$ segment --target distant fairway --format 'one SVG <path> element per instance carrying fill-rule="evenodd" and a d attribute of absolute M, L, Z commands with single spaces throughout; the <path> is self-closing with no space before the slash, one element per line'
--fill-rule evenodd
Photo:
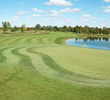
<path fill-rule="evenodd" d="M 80 35 L 71 33 L 53 32 L 42 32 L 42 34 L 32 34 L 32 32 L 28 32 L 26 36 L 26 33 L 23 34 L 3 35 L 0 36 L 0 100 L 110 100 L 110 51 L 99 50 L 91 49 L 86 49 L 86 53 L 84 48 L 68 46 L 64 45 L 64 39 L 69 38 L 81 37 Z"/>

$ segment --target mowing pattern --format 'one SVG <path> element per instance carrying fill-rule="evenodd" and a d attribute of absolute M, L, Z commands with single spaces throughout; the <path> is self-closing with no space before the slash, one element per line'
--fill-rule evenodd
<path fill-rule="evenodd" d="M 70 57 L 71 53 L 74 51 L 75 47 L 69 47 L 62 45 L 60 45 L 62 39 L 70 37 L 72 37 L 72 35 L 60 34 L 60 37 L 58 33 L 57 33 L 53 36 L 52 34 L 40 35 L 23 36 L 19 36 L 1 37 L 0 40 L 1 45 L 0 46 L 0 65 L 4 64 L 11 65 L 17 65 L 21 64 L 22 65 L 28 69 L 34 69 L 40 73 L 40 74 L 50 78 L 64 82 L 71 84 L 76 84 L 88 86 L 108 87 L 110 87 L 110 71 L 101 73 L 99 68 L 99 72 L 94 72 L 90 70 L 82 70 L 75 64 L 75 61 L 70 65 L 68 62 L 69 60 L 74 59 L 72 60 L 77 60 L 75 56 L 74 57 L 68 60 L 66 58 Z M 65 66 L 64 66 L 58 62 L 57 61 L 57 57 L 60 61 L 60 55 L 59 55 L 56 54 L 60 49 L 65 56 L 65 52 L 63 51 L 64 50 L 70 51 L 68 50 L 72 48 L 71 52 L 66 52 L 66 53 L 68 53 L 65 57 L 66 61 L 64 62 Z M 10 80 L 18 73 L 16 68 L 13 68 L 13 73 L 9 72 L 11 73 L 9 77 L 5 79 L 4 77 L 0 82 L 0 84 L 4 84 Z M 102 62 L 106 65 L 102 65 L 103 68 L 106 67 L 108 68 L 108 64 L 105 64 L 107 62 Z M 96 65 L 98 66 L 101 64 L 97 65 L 98 63 L 92 65 L 93 69 Z M 72 66 L 73 66 L 73 70 L 71 70 L 67 67 Z M 78 51 L 74 53 L 78 55 L 80 51 Z M 55 48 L 62 48 L 57 50 L 54 51 Z M 81 49 L 83 52 L 84 54 L 84 50 L 82 47 Z M 93 50 L 97 53 L 98 53 L 98 50 Z M 110 53 L 107 50 L 107 55 L 108 53 L 110 56 Z M 102 51 L 102 53 L 106 52 L 106 51 Z M 80 60 L 76 62 L 81 62 L 81 60 Z M 52 51 L 54 55 L 51 54 Z M 49 51 L 50 49 L 50 53 L 49 55 Z M 87 66 L 89 67 L 89 63 Z M 53 56 L 58 56 L 56 57 Z M 88 62 L 83 62 L 86 63 Z M 90 75 L 91 73 L 91 77 Z M 93 77 L 92 75 L 93 73 Z"/>

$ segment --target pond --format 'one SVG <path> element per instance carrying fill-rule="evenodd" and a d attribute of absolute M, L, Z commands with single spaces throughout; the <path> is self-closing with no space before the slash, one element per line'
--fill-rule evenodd
<path fill-rule="evenodd" d="M 84 47 L 96 49 L 106 50 L 110 50 L 110 38 L 100 38 L 88 37 L 90 38 L 81 39 L 75 38 L 77 39 L 69 39 L 65 41 L 65 44 L 71 46 Z M 85 46 L 85 44 L 86 44 L 86 45 Z"/>

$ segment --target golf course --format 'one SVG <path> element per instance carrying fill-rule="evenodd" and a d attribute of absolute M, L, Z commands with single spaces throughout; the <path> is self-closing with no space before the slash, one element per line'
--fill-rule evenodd
<path fill-rule="evenodd" d="M 31 31 L 26 32 L 22 33 L 21 32 L 10 34 L 0 34 L 0 100 L 110 100 L 110 51 L 104 50 L 93 49 L 70 46 L 65 45 L 65 40 L 71 38 L 83 38 L 83 35 L 73 33 L 65 32 L 56 32 L 42 31 L 35 33 Z"/>

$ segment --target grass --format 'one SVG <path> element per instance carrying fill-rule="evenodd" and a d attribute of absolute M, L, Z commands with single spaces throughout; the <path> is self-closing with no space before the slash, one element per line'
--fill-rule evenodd
<path fill-rule="evenodd" d="M 85 48 L 66 46 L 64 44 L 64 40 L 67 38 L 78 38 L 83 37 L 78 34 L 67 33 L 59 32 L 42 32 L 42 34 L 36 34 L 31 32 L 26 34 L 26 32 L 22 33 L 3 35 L 0 36 L 0 100 L 110 100 L 110 66 L 109 68 L 110 62 L 109 63 L 110 56 L 110 52 L 108 51 L 92 49 L 87 49 L 85 53 Z"/>

